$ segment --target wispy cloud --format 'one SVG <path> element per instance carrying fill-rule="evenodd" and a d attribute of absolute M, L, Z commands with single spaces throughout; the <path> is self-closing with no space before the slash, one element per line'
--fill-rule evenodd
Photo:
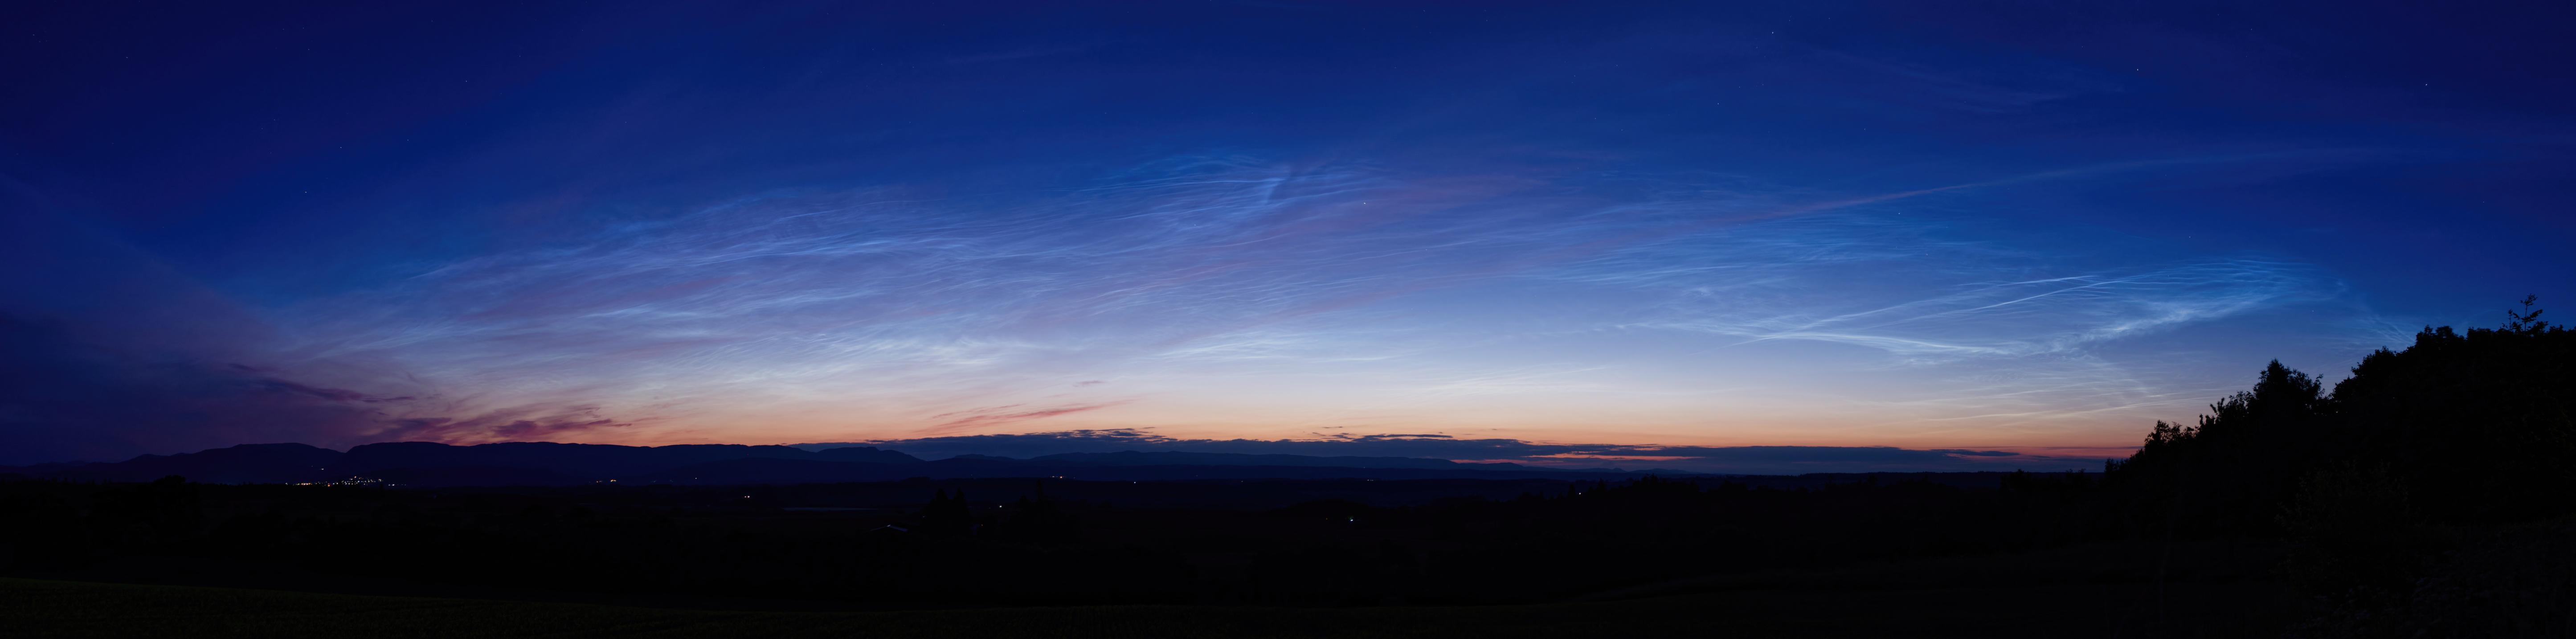
<path fill-rule="evenodd" d="M 2070 264 L 2053 254 L 1898 215 L 1912 199 L 2125 169 L 2094 167 L 1882 194 L 1839 196 L 1715 176 L 1634 177 L 1615 194 L 1569 190 L 1540 174 L 1415 181 L 1357 166 L 1294 167 L 1230 157 L 1185 157 L 1138 168 L 1079 189 L 984 198 L 921 198 L 894 187 L 843 193 L 780 193 L 605 227 L 594 237 L 433 267 L 395 287 L 324 302 L 298 313 L 312 354 L 393 357 L 497 406 L 560 401 L 568 388 L 624 388 L 596 401 L 615 410 L 647 394 L 665 404 L 874 402 L 929 407 L 924 416 L 1027 400 L 1101 372 L 1141 373 L 1168 381 L 1222 369 L 1232 375 L 1375 370 L 1425 398 L 1548 393 L 1599 395 L 1621 390 L 1611 363 L 1574 360 L 1470 365 L 1453 361 L 1462 348 L 1538 349 L 1582 330 L 1667 330 L 1735 337 L 1736 342 L 1818 342 L 1863 346 L 1914 363 L 2072 354 L 2092 345 L 2334 294 L 2333 280 L 2305 265 L 2250 257 L 2152 266 Z M 998 428 L 1071 411 L 904 418 L 879 412 L 879 427 L 940 430 Z M 1051 402 L 1091 411 L 1113 400 L 1080 396 Z M 1590 307 L 1551 307 L 1550 298 L 1591 295 Z M 1483 311 L 1452 311 L 1445 299 L 1473 300 Z"/>
<path fill-rule="evenodd" d="M 1202 155 L 1140 166 L 1075 188 L 929 197 L 899 185 L 840 192 L 781 192 L 605 223 L 590 233 L 422 267 L 408 279 L 274 310 L 283 343 L 266 362 L 377 362 L 394 383 L 306 386 L 272 374 L 271 391 L 370 408 L 354 432 L 463 441 L 535 437 L 647 442 L 720 433 L 746 422 L 936 435 L 1013 429 L 1076 413 L 1155 417 L 1156 423 L 1243 421 L 1239 415 L 1177 416 L 1156 407 L 1266 383 L 1325 384 L 1303 403 L 1277 411 L 1237 407 L 1276 429 L 1494 418 L 1500 405 L 1554 401 L 1553 417 L 1655 410 L 1668 421 L 1765 388 L 1736 382 L 1726 394 L 1690 384 L 1688 376 L 1782 363 L 1709 357 L 1764 343 L 1863 347 L 1907 367 L 2009 359 L 2052 376 L 1967 384 L 1942 374 L 1937 398 L 1882 389 L 1817 405 L 1913 410 L 1918 431 L 2127 411 L 2167 405 L 2204 387 L 2140 374 L 2098 353 L 2098 346 L 2335 296 L 2335 280 L 2306 264 L 2254 256 L 2140 263 L 2091 259 L 1970 229 L 1927 203 L 2042 180 L 2081 179 L 2157 163 L 2083 167 L 1976 182 L 1852 196 L 1725 175 L 1628 175 L 1612 182 L 1535 170 L 1430 178 L 1356 165 L 1299 165 Z M 1616 356 L 1595 349 L 1633 335 L 1685 336 Z M 1894 419 L 1838 409 L 1835 420 Z M 2039 365 L 2031 357 L 2092 365 Z"/>
<path fill-rule="evenodd" d="M 2256 309 L 2325 300 L 2340 292 L 2340 285 L 2313 267 L 2294 263 L 2246 259 L 2170 266 L 2113 274 L 2079 274 L 2012 281 L 1966 282 L 1934 295 L 1828 315 L 1799 313 L 1765 316 L 1745 315 L 1668 323 L 1661 326 L 1744 336 L 1754 340 L 1805 340 L 1847 343 L 1923 359 L 1989 356 L 2023 356 L 2069 352 L 2093 343 L 2143 335 L 2185 324 L 2219 319 Z"/>
<path fill-rule="evenodd" d="M 523 406 L 486 413 L 465 418 L 441 417 L 414 417 L 389 419 L 373 434 L 382 441 L 432 441 L 457 444 L 472 444 L 512 441 L 549 441 L 583 434 L 587 431 L 631 427 L 635 422 L 622 421 L 603 416 L 597 407 L 587 406 L 564 407 Z"/>
<path fill-rule="evenodd" d="M 967 410 L 933 415 L 931 420 L 947 419 L 920 432 L 924 434 L 941 434 L 1016 423 L 1118 406 L 1127 402 L 1126 401 L 1041 407 L 1027 407 L 1018 404 Z"/>

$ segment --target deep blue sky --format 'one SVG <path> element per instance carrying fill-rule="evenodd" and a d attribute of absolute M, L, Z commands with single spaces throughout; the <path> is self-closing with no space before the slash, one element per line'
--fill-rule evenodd
<path fill-rule="evenodd" d="M 0 45 L 0 326 L 9 330 L 0 463 L 107 458 L 261 441 L 909 442 L 946 451 L 1164 447 L 1270 448 L 1519 460 L 1749 468 L 1724 446 L 1898 446 L 1816 449 L 1815 467 L 2084 467 L 2245 383 L 2270 358 L 2329 376 L 2426 324 L 2493 325 L 2522 294 L 2573 301 L 2576 49 L 2566 5 L 1769 4 L 1389 6 L 1277 2 L 927 7 L 644 4 L 11 5 Z M 1800 464 L 1794 449 L 1762 449 L 1762 464 Z"/>

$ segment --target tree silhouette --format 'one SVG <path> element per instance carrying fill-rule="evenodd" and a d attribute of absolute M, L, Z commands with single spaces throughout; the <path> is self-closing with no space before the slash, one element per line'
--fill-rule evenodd
<path fill-rule="evenodd" d="M 2318 380 L 2273 361 L 2262 370 L 2253 388 L 2213 403 L 2194 427 L 2156 422 L 2138 453 L 2108 467 L 2141 508 L 2183 518 L 2210 531 L 2278 532 L 2277 514 L 2294 503 L 2314 474 L 2361 466 L 2383 465 L 2393 485 L 2421 498 L 2421 515 L 2443 522 L 2520 521 L 2569 512 L 2570 500 L 2552 497 L 2576 486 L 2554 464 L 2576 454 L 2576 334 L 2541 320 L 2536 297 L 2527 297 L 2501 328 L 2465 331 L 2426 327 L 2402 352 L 2382 349 L 2368 355 L 2327 395 Z"/>

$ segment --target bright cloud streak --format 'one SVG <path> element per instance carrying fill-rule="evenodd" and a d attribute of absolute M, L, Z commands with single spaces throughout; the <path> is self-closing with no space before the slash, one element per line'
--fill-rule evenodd
<path fill-rule="evenodd" d="M 0 329 L 1 463 L 112 458 L 268 440 L 343 445 L 395 438 L 633 443 L 899 441 L 945 446 L 1034 433 L 1122 432 L 1136 437 L 1029 437 L 1028 446 L 1258 441 L 1277 448 L 1397 433 L 1532 446 L 1519 455 L 1430 447 L 1463 458 L 1649 460 L 1676 446 L 1777 462 L 1772 446 L 1823 446 L 1890 463 L 1987 463 L 1962 451 L 2120 451 L 2153 419 L 2185 420 L 2273 357 L 2325 377 L 2428 324 L 2487 324 L 2486 304 L 2564 291 L 2563 98 L 2528 77 L 2447 73 L 2534 58 L 2487 38 L 2391 50 L 2404 33 L 2345 31 L 2285 44 L 2259 28 L 2313 30 L 2310 15 L 2239 13 L 2249 29 L 2071 14 L 2034 23 L 1795 6 L 1495 7 L 1474 19 L 1372 6 L 1201 5 L 1190 29 L 1056 6 L 964 18 L 945 8 L 728 7 L 651 3 L 480 20 L 428 21 L 356 6 L 316 11 L 383 38 L 241 47 L 228 34 L 269 32 L 233 12 L 155 14 L 184 30 L 101 29 L 76 11 L 41 17 L 98 37 L 21 42 L 49 63 L 6 70 L 28 99 L 0 105 Z M 2445 79 L 2384 85 L 2405 64 Z M 313 70 L 319 57 L 383 72 Z"/>
<path fill-rule="evenodd" d="M 431 267 L 384 287 L 311 302 L 280 314 L 302 357 L 396 362 L 425 387 L 401 389 L 426 398 L 382 433 L 478 440 L 524 435 L 518 419 L 444 417 L 553 412 L 638 428 L 545 430 L 568 439 L 681 442 L 755 421 L 776 439 L 852 439 L 1093 426 L 1134 426 L 1286 436 L 1320 425 L 1393 424 L 1548 434 L 1578 432 L 1606 414 L 1666 441 L 1778 443 L 1793 431 L 1733 433 L 1693 425 L 1705 410 L 1770 410 L 1738 400 L 1781 390 L 1707 379 L 1728 370 L 2009 366 L 2024 371 L 2014 383 L 1940 384 L 1935 411 L 1878 393 L 1875 410 L 1844 409 L 1779 419 L 2026 422 L 2078 416 L 2127 421 L 2192 400 L 2093 352 L 2099 347 L 2248 313 L 2333 300 L 2338 284 L 2309 266 L 2254 257 L 2147 267 L 2096 268 L 2042 250 L 1959 236 L 1944 223 L 1889 207 L 1942 189 L 1799 204 L 1741 190 L 1644 202 L 1578 193 L 1537 177 L 1418 181 L 1380 171 L 1296 169 L 1242 159 L 1188 158 L 1128 172 L 1154 178 L 1117 180 L 1014 197 L 908 199 L 896 188 L 755 197 L 643 221 L 610 224 L 570 241 Z M 1863 347 L 1881 355 L 1808 362 L 1803 349 L 1749 349 L 1767 342 Z M 1489 415 L 1497 400 L 1546 410 L 1498 421 Z M 1668 344 L 1655 353 L 1624 350 L 1649 337 Z M 1697 185 L 1674 181 L 1654 191 L 1693 194 Z M 1868 288 L 1844 281 L 1871 272 Z"/>

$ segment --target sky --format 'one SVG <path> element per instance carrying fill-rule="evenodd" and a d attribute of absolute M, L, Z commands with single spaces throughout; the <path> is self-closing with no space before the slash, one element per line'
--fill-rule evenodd
<path fill-rule="evenodd" d="M 2330 379 L 2426 325 L 2494 326 L 2524 294 L 2574 301 L 2576 44 L 2564 5 L 2250 7 L 2177 3 L 1152 3 L 449 3 L 315 4 L 12 3 L 0 21 L 0 463 L 103 460 L 261 442 L 871 443 L 938 456 L 1141 449 L 1384 455 L 1619 468 L 1981 470 L 2093 468 L 2134 448 L 2154 420 L 2189 420 L 2275 359 Z"/>

